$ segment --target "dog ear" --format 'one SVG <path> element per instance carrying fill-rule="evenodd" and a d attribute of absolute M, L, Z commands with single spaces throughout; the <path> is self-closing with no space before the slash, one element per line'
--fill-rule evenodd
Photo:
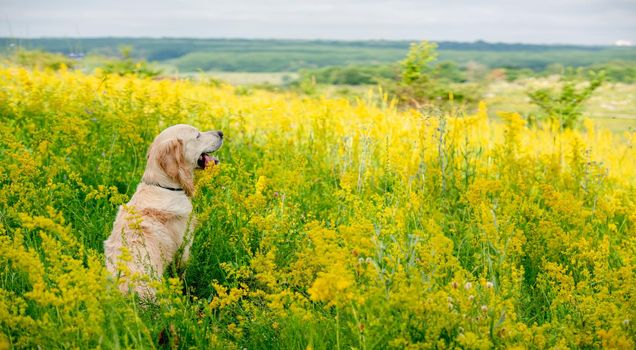
<path fill-rule="evenodd" d="M 192 174 L 192 172 L 188 166 L 185 159 L 183 141 L 180 139 L 173 139 L 164 142 L 157 146 L 152 155 L 148 155 L 154 157 L 165 174 L 174 181 L 180 184 L 188 196 L 192 196 L 194 189 Z"/>

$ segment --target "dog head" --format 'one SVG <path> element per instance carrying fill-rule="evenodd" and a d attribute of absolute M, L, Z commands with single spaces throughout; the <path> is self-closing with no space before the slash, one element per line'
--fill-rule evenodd
<path fill-rule="evenodd" d="M 189 197 L 194 193 L 193 172 L 195 168 L 204 169 L 212 163 L 218 163 L 217 159 L 208 154 L 220 148 L 223 142 L 223 133 L 219 131 L 213 131 L 201 132 L 193 126 L 181 124 L 170 127 L 164 130 L 155 138 L 148 151 L 148 162 L 143 178 L 143 182 L 168 187 L 181 187 Z"/>

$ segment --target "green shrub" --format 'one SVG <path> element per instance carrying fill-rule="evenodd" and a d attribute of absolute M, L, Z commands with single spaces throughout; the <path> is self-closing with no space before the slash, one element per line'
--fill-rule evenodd
<path fill-rule="evenodd" d="M 74 68 L 76 61 L 61 54 L 48 52 L 40 50 L 35 50 L 17 49 L 7 57 L 9 61 L 20 66 L 33 69 L 47 69 L 58 70 L 63 67 Z"/>
<path fill-rule="evenodd" d="M 585 102 L 591 97 L 593 93 L 603 82 L 605 75 L 602 73 L 592 74 L 590 81 L 581 86 L 580 81 L 573 78 L 563 78 L 563 82 L 560 90 L 555 90 L 551 88 L 543 88 L 528 93 L 528 96 L 534 104 L 538 106 L 542 115 L 539 117 L 559 120 L 562 128 L 571 128 L 575 127 L 582 117 L 582 112 Z"/>
<path fill-rule="evenodd" d="M 144 60 L 134 60 L 132 57 L 132 48 L 128 47 L 123 47 L 120 49 L 122 58 L 120 59 L 113 59 L 105 62 L 103 66 L 101 67 L 104 72 L 108 74 L 113 74 L 124 75 L 133 74 L 142 77 L 154 77 L 160 75 L 162 70 L 153 68 L 152 65 Z"/>

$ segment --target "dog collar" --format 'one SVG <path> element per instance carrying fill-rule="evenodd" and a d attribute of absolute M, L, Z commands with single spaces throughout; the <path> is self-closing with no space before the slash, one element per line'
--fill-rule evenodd
<path fill-rule="evenodd" d="M 183 189 L 181 188 L 175 188 L 163 186 L 159 184 L 154 184 L 144 182 L 144 184 L 152 186 L 155 186 L 172 191 L 183 191 Z"/>

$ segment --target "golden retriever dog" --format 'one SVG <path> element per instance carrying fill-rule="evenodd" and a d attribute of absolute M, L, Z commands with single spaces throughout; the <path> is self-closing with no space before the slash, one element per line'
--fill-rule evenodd
<path fill-rule="evenodd" d="M 135 291 L 142 297 L 146 298 L 154 296 L 155 292 L 148 282 L 160 279 L 167 265 L 179 258 L 177 263 L 185 263 L 189 257 L 194 221 L 191 217 L 192 207 L 190 199 L 194 194 L 193 173 L 195 169 L 203 169 L 212 164 L 217 164 L 218 160 L 208 154 L 219 149 L 223 142 L 223 133 L 219 131 L 199 132 L 196 128 L 189 125 L 180 124 L 172 126 L 162 131 L 151 144 L 147 154 L 147 165 L 142 179 L 130 201 L 119 208 L 111 234 L 104 244 L 107 270 L 119 280 L 119 287 L 122 292 Z"/>

